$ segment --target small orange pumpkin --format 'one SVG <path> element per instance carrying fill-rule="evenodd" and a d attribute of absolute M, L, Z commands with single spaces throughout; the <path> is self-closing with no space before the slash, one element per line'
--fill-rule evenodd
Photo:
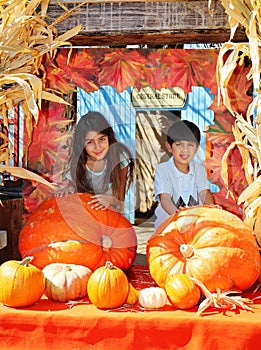
<path fill-rule="evenodd" d="M 149 240 L 147 246 L 147 259 L 151 275 L 158 285 L 164 288 L 166 280 L 169 274 L 180 274 L 184 273 L 201 281 L 211 292 L 215 292 L 217 288 L 224 290 L 230 290 L 233 288 L 243 291 L 251 287 L 258 278 L 260 271 L 260 256 L 259 249 L 254 234 L 244 222 L 235 215 L 213 206 L 196 206 L 194 207 L 184 208 L 168 218 L 160 225 L 155 233 Z"/>
<path fill-rule="evenodd" d="M 137 241 L 136 233 L 130 222 L 122 215 L 118 212 L 109 208 L 105 210 L 98 210 L 92 209 L 88 203 L 91 199 L 91 195 L 87 193 L 77 193 L 62 197 L 52 197 L 42 202 L 35 212 L 29 217 L 19 235 L 19 247 L 22 257 L 30 255 L 34 256 L 33 264 L 42 269 L 47 265 L 53 263 L 62 263 L 82 265 L 88 267 L 93 271 L 97 268 L 105 265 L 107 260 L 111 261 L 114 265 L 126 271 L 132 265 L 136 257 Z"/>
<path fill-rule="evenodd" d="M 31 257 L 27 257 L 20 261 L 12 260 L 4 262 L 0 267 L 0 302 L 7 306 L 12 307 L 24 307 L 29 306 L 39 301 L 44 292 L 45 288 L 45 278 L 43 272 L 39 269 L 30 263 L 33 258 Z"/>
<path fill-rule="evenodd" d="M 171 302 L 176 308 L 181 309 L 188 309 L 196 305 L 199 301 L 201 293 L 200 292 L 200 288 L 190 279 L 188 275 L 184 274 L 170 274 L 166 280 L 165 289 L 168 297 Z"/>
<path fill-rule="evenodd" d="M 110 262 L 106 262 L 106 265 L 95 270 L 90 277 L 88 281 L 87 289 L 89 298 L 92 303 L 97 307 L 103 309 L 116 308 L 124 304 L 127 298 L 129 290 L 129 283 L 127 277 L 124 272 L 120 269 L 116 267 Z"/>

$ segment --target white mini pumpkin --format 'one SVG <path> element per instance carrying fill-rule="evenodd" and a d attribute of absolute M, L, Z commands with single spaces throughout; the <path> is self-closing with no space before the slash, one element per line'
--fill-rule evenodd
<path fill-rule="evenodd" d="M 64 302 L 71 300 L 74 300 L 78 298 L 85 297 L 87 294 L 87 285 L 89 278 L 92 273 L 90 269 L 86 267 L 81 265 L 60 263 L 53 263 L 44 267 L 42 271 L 43 271 L 45 278 L 45 293 L 48 298 L 55 301 Z"/>
<path fill-rule="evenodd" d="M 156 309 L 161 308 L 165 305 L 167 301 L 167 297 L 166 293 L 164 289 L 159 287 L 148 287 L 150 288 L 145 288 L 140 291 L 139 296 L 139 302 L 141 306 L 147 309 Z"/>

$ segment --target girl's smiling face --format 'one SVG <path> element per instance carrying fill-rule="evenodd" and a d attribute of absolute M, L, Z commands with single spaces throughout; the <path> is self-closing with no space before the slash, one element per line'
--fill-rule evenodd
<path fill-rule="evenodd" d="M 103 160 L 108 152 L 109 148 L 109 139 L 107 135 L 93 131 L 88 131 L 85 137 L 85 149 L 88 155 L 88 160 L 96 161 Z"/>
<path fill-rule="evenodd" d="M 167 141 L 166 146 L 168 150 L 172 155 L 173 156 L 176 167 L 182 172 L 187 173 L 189 170 L 189 162 L 191 162 L 195 156 L 199 146 L 196 142 L 192 141 L 180 140 L 182 141 L 178 141 L 174 142 L 173 143 L 171 147 Z"/>

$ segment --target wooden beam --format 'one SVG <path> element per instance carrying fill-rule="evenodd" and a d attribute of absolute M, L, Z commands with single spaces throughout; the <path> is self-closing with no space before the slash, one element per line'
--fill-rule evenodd
<path fill-rule="evenodd" d="M 106 45 L 110 46 L 143 45 L 172 45 L 188 43 L 221 43 L 229 40 L 230 34 L 230 29 L 228 21 L 228 17 L 223 7 L 220 2 L 216 2 L 213 11 L 213 15 L 210 14 L 207 0 L 198 0 L 150 1 L 146 0 L 134 1 L 119 1 L 113 0 L 109 2 L 104 0 L 89 0 L 83 3 L 78 0 L 63 0 L 63 4 L 68 10 L 73 11 L 70 16 L 55 26 L 60 34 L 80 24 L 83 26 L 83 30 L 75 37 L 70 40 L 74 45 L 85 46 L 99 46 Z M 58 4 L 57 0 L 51 0 L 48 10 L 48 14 L 51 23 L 65 12 Z M 234 41 L 247 41 L 247 38 L 242 27 L 235 36 Z"/>
<path fill-rule="evenodd" d="M 152 33 L 134 33 L 130 34 L 128 33 L 112 34 L 108 33 L 93 35 L 83 34 L 85 35 L 77 35 L 69 41 L 75 46 L 98 46 L 121 47 L 125 47 L 129 45 L 135 45 L 144 46 L 146 45 L 151 48 L 156 47 L 176 47 L 185 44 L 199 43 L 204 44 L 220 44 L 229 40 L 230 34 L 228 30 L 225 32 L 214 31 L 194 32 L 181 32 L 159 33 L 152 32 Z M 247 42 L 247 37 L 243 32 L 235 35 L 234 42 Z"/>

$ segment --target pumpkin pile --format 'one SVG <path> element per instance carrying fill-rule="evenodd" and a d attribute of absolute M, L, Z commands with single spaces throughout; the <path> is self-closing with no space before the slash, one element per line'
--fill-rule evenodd
<path fill-rule="evenodd" d="M 88 196 L 70 196 L 70 205 L 66 204 L 62 201 L 60 206 L 52 199 L 43 204 L 28 223 L 21 235 L 20 243 L 21 251 L 26 248 L 35 256 L 26 258 L 21 262 L 9 261 L 0 266 L 0 281 L 6 281 L 0 284 L 0 302 L 8 306 L 20 307 L 30 305 L 38 301 L 44 292 L 50 300 L 72 303 L 74 300 L 88 296 L 90 303 L 101 309 L 115 309 L 128 304 L 132 305 L 136 304 L 145 309 L 159 309 L 168 304 L 178 309 L 188 309 L 199 304 L 197 314 L 201 315 L 208 307 L 232 308 L 236 306 L 246 310 L 252 310 L 248 305 L 252 301 L 239 295 L 230 296 L 231 289 L 243 291 L 251 287 L 258 279 L 261 267 L 259 247 L 251 230 L 235 215 L 213 206 L 201 206 L 184 208 L 163 222 L 147 243 L 147 257 L 150 273 L 157 286 L 137 290 L 129 281 L 124 271 L 132 262 L 135 245 L 134 235 L 129 239 L 126 233 L 131 233 L 129 222 L 115 212 L 108 211 L 92 213 L 91 208 L 87 221 L 78 217 L 78 210 L 85 208 Z M 77 215 L 71 215 L 65 210 L 73 203 Z M 33 257 L 39 266 L 44 266 L 42 270 L 38 267 L 30 264 Z M 118 228 L 113 218 L 114 214 L 123 227 Z M 77 257 L 79 252 L 78 264 L 72 263 Z M 113 257 L 103 263 L 107 256 Z M 205 300 L 199 302 L 203 294 Z M 116 261 L 123 269 L 112 262 Z M 39 239 L 35 232 L 41 233 Z M 124 259 L 129 259 L 127 263 Z"/>
<path fill-rule="evenodd" d="M 251 287 L 258 278 L 260 271 L 260 251 L 253 233 L 244 222 L 235 215 L 214 206 L 196 206 L 182 209 L 167 219 L 160 225 L 155 233 L 149 240 L 147 246 L 147 258 L 151 275 L 158 285 L 164 288 L 167 280 L 172 278 L 171 275 L 182 274 L 186 274 L 202 282 L 210 292 L 214 292 L 218 289 L 227 291 L 233 288 L 243 291 Z"/>
<path fill-rule="evenodd" d="M 92 271 L 104 265 L 108 261 L 123 270 L 127 270 L 133 263 L 136 257 L 137 243 L 137 239 L 135 231 L 131 224 L 124 216 L 112 209 L 100 210 L 92 209 L 88 203 L 91 199 L 90 194 L 84 193 L 80 193 L 62 197 L 52 197 L 42 202 L 35 212 L 30 216 L 21 231 L 19 237 L 19 247 L 22 257 L 29 256 L 34 256 L 33 264 L 42 269 L 47 265 L 54 263 L 61 263 L 81 265 L 88 267 Z"/>
<path fill-rule="evenodd" d="M 59 263 L 53 263 L 45 266 L 42 270 L 30 263 L 34 257 L 28 257 L 20 261 L 7 261 L 0 266 L 0 303 L 10 307 L 25 307 L 30 306 L 39 301 L 44 294 L 51 300 L 59 302 L 64 302 L 73 303 L 77 299 L 89 296 L 89 300 L 97 307 L 103 309 L 110 309 L 119 307 L 125 304 L 135 304 L 139 298 L 139 292 L 128 281 L 126 274 L 120 269 L 114 266 L 111 262 L 107 261 L 105 265 L 96 269 L 93 273 L 89 268 L 80 265 Z"/>

